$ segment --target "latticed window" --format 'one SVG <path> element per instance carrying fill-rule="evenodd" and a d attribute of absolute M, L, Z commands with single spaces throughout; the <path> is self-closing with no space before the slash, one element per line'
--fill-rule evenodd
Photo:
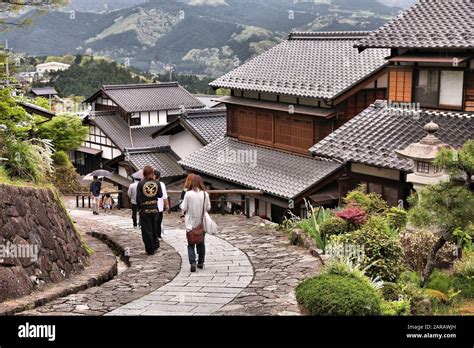
<path fill-rule="evenodd" d="M 417 171 L 420 173 L 424 173 L 428 174 L 429 172 L 429 168 L 430 164 L 426 162 L 418 162 L 417 167 Z"/>

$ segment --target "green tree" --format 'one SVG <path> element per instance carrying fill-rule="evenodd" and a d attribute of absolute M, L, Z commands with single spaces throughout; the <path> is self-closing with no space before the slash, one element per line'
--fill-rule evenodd
<path fill-rule="evenodd" d="M 0 31 L 8 30 L 9 27 L 14 26 L 23 26 L 31 24 L 31 19 L 24 19 L 19 21 L 11 20 L 9 15 L 17 13 L 24 9 L 28 8 L 37 10 L 37 14 L 42 14 L 50 8 L 54 8 L 58 7 L 63 6 L 70 2 L 67 0 L 0 0 Z"/>
<path fill-rule="evenodd" d="M 83 126 L 81 118 L 73 115 L 60 115 L 53 118 L 51 121 L 44 123 L 38 127 L 38 136 L 43 139 L 50 139 L 55 147 L 56 151 L 62 151 L 66 152 L 75 150 L 83 143 L 88 133 L 88 127 Z"/>
<path fill-rule="evenodd" d="M 474 174 L 474 140 L 468 140 L 462 147 L 459 151 L 450 149 L 443 149 L 439 152 L 435 161 L 436 165 L 446 170 L 451 176 L 451 178 L 458 177 L 464 174 L 466 187 L 470 187 L 471 181 Z"/>
<path fill-rule="evenodd" d="M 31 129 L 33 120 L 23 108 L 17 104 L 15 100 L 11 95 L 11 91 L 9 88 L 0 89 L 0 130 L 6 138 L 15 137 L 21 138 L 25 136 L 30 128 Z"/>
<path fill-rule="evenodd" d="M 453 240 L 453 233 L 458 228 L 464 230 L 469 229 L 470 224 L 474 223 L 474 196 L 470 190 L 462 186 L 457 186 L 452 183 L 440 183 L 442 184 L 432 185 L 426 187 L 418 193 L 418 196 L 411 196 L 410 203 L 415 206 L 409 211 L 409 221 L 416 226 L 421 227 L 436 228 L 439 232 L 439 238 L 433 246 L 428 256 L 427 262 L 422 273 L 422 285 L 425 285 L 429 277 L 434 270 L 436 257 L 440 249 L 449 241 Z"/>

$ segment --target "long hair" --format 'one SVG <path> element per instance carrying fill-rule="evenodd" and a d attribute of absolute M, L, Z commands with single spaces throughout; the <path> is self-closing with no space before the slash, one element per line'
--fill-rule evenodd
<path fill-rule="evenodd" d="M 143 173 L 144 179 L 153 179 L 154 177 L 154 169 L 150 166 L 145 166 L 143 170 Z"/>
<path fill-rule="evenodd" d="M 184 187 L 185 188 L 183 189 L 188 191 L 192 189 L 192 183 L 194 179 L 195 176 L 196 175 L 191 173 L 191 174 L 188 175 L 185 181 Z"/>
<path fill-rule="evenodd" d="M 198 189 L 205 192 L 206 190 L 202 177 L 198 175 L 195 175 L 192 182 L 191 186 L 191 190 L 198 190 Z"/>

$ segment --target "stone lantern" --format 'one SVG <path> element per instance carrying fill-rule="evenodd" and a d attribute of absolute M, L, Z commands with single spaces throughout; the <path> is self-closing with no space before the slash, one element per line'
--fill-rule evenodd
<path fill-rule="evenodd" d="M 439 151 L 444 148 L 451 148 L 450 146 L 444 143 L 434 135 L 440 127 L 432 121 L 424 126 L 424 129 L 427 134 L 420 142 L 411 144 L 403 150 L 397 150 L 395 151 L 399 157 L 413 160 L 414 164 L 413 173 L 407 175 L 407 182 L 413 183 L 414 189 L 418 190 L 427 185 L 432 185 L 447 181 L 449 180 L 449 176 L 440 168 L 433 164 L 434 161 Z"/>

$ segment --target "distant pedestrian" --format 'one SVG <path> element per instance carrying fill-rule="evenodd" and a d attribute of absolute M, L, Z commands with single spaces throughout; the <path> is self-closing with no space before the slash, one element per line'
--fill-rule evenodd
<path fill-rule="evenodd" d="M 188 243 L 188 256 L 191 267 L 191 272 L 196 272 L 196 262 L 199 269 L 204 268 L 205 256 L 206 251 L 205 248 L 205 213 L 211 209 L 210 199 L 205 186 L 201 177 L 197 175 L 195 175 L 192 181 L 181 205 L 185 218 L 186 231 Z M 197 248 L 198 260 L 196 260 L 196 250 Z"/>
<path fill-rule="evenodd" d="M 161 246 L 156 232 L 158 229 L 157 225 L 159 217 L 158 204 L 158 199 L 162 197 L 161 185 L 155 179 L 154 169 L 150 166 L 146 166 L 143 170 L 144 179 L 137 185 L 137 203 L 140 210 L 141 232 L 146 251 L 148 255 L 154 255 L 155 251 Z"/>
<path fill-rule="evenodd" d="M 97 176 L 93 176 L 93 182 L 91 183 L 89 187 L 89 191 L 91 196 L 93 213 L 95 215 L 99 215 L 99 204 L 100 200 L 101 190 L 102 183 L 99 181 Z"/>
<path fill-rule="evenodd" d="M 103 203 L 103 207 L 104 211 L 108 210 L 112 210 L 114 206 L 114 200 L 111 195 L 110 193 L 107 193 L 104 198 Z"/>
<path fill-rule="evenodd" d="M 158 222 L 158 226 L 157 235 L 160 240 L 162 238 L 163 230 L 163 212 L 166 210 L 169 214 L 170 212 L 170 208 L 167 191 L 166 186 L 163 182 L 160 181 L 161 177 L 161 173 L 157 170 L 155 170 L 155 180 L 157 180 L 160 184 L 162 192 L 162 197 L 158 199 L 158 209 L 159 213 Z"/>
<path fill-rule="evenodd" d="M 137 200 L 137 189 L 140 179 L 136 178 L 135 177 L 135 182 L 130 185 L 128 191 L 128 195 L 130 199 L 132 207 L 132 217 L 133 227 L 136 228 L 138 227 L 137 214 L 139 209 L 137 203 L 136 198 Z"/>

